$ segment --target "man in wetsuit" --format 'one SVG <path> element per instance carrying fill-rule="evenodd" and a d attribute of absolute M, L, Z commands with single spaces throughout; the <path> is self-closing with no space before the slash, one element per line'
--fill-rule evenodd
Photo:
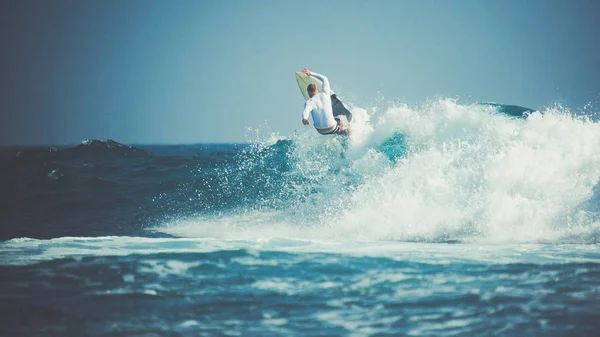
<path fill-rule="evenodd" d="M 344 125 L 340 118 L 335 118 L 333 114 L 330 85 L 327 76 L 312 72 L 306 68 L 301 71 L 308 76 L 312 76 L 322 81 L 323 83 L 322 93 L 316 84 L 309 84 L 307 88 L 308 94 L 310 98 L 305 102 L 305 106 L 302 115 L 302 122 L 305 126 L 310 124 L 308 118 L 310 113 L 311 114 L 315 127 L 319 133 L 323 135 L 336 134 L 348 135 L 347 125 Z"/>

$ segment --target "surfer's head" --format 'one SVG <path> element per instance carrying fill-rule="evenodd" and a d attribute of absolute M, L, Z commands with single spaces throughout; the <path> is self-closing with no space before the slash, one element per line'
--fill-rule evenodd
<path fill-rule="evenodd" d="M 313 83 L 308 85 L 307 90 L 309 97 L 313 97 L 315 95 L 319 93 L 319 90 L 317 85 Z"/>

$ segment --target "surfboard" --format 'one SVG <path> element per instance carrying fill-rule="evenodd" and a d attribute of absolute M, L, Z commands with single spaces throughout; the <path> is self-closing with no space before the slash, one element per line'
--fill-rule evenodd
<path fill-rule="evenodd" d="M 323 85 L 322 81 L 314 77 L 305 75 L 304 73 L 296 71 L 298 72 L 294 73 L 296 74 L 296 80 L 300 90 L 306 101 L 310 98 L 307 91 L 307 88 L 309 84 L 315 84 L 321 89 Z M 331 91 L 331 95 L 335 94 L 332 89 Z"/>
<path fill-rule="evenodd" d="M 320 88 L 322 88 L 323 84 L 320 80 L 316 78 L 305 74 L 301 72 L 297 71 L 296 73 L 296 80 L 299 88 L 306 101 L 310 98 L 307 91 L 308 84 L 316 84 Z M 344 104 L 337 96 L 333 90 L 330 90 L 332 104 L 333 114 L 337 119 L 341 115 L 345 116 L 349 123 L 352 119 L 352 115 L 348 108 Z"/>

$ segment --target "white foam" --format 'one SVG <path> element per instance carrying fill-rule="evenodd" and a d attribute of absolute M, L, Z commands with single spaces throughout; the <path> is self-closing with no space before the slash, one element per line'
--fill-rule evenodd
<path fill-rule="evenodd" d="M 592 190 L 600 178 L 600 152 L 594 151 L 600 144 L 600 126 L 585 119 L 574 118 L 565 111 L 548 108 L 543 116 L 535 112 L 528 120 L 510 118 L 489 112 L 490 107 L 462 106 L 448 100 L 437 102 L 421 113 L 403 107 L 389 110 L 387 115 L 404 117 L 396 119 L 397 130 L 406 135 L 412 152 L 395 166 L 379 177 L 360 187 L 352 196 L 353 208 L 333 227 L 350 238 L 415 240 L 430 239 L 461 239 L 474 236 L 481 239 L 501 242 L 555 240 L 563 236 L 566 229 L 573 227 L 595 227 L 593 218 L 584 216 L 578 207 L 592 196 Z"/>
<path fill-rule="evenodd" d="M 338 256 L 325 255 L 315 260 L 310 254 L 341 254 L 358 257 L 381 257 L 401 261 L 409 260 L 416 263 L 447 264 L 459 262 L 464 263 L 488 263 L 492 264 L 525 263 L 599 263 L 598 245 L 580 245 L 504 244 L 450 244 L 412 243 L 388 241 L 376 241 L 364 242 L 344 240 L 333 241 L 281 238 L 246 240 L 214 239 L 210 238 L 160 238 L 116 237 L 105 237 L 86 240 L 79 238 L 60 238 L 48 240 L 9 241 L 0 243 L 0 265 L 18 265 L 63 258 L 79 258 L 87 256 L 105 256 L 148 255 L 148 258 L 135 257 L 140 263 L 138 272 L 155 274 L 161 277 L 186 274 L 193 268 L 203 263 L 211 263 L 220 268 L 226 268 L 225 263 L 204 261 L 184 262 L 173 259 L 166 260 L 156 259 L 152 254 L 167 252 L 171 254 L 217 252 L 243 249 L 247 252 L 246 256 L 235 257 L 231 262 L 250 266 L 260 264 L 252 262 L 252 257 L 258 256 L 269 265 L 288 266 L 308 261 L 318 262 L 327 265 L 339 263 Z M 400 281 L 403 275 L 373 275 L 374 279 Z M 309 286 L 324 288 L 335 287 L 335 283 L 326 281 Z M 262 252 L 284 252 L 298 255 L 266 256 Z M 129 283 L 135 281 L 131 274 L 124 274 L 124 282 Z M 66 249 L 74 244 L 84 242 L 77 250 Z M 150 288 L 161 290 L 160 284 L 148 284 Z"/>

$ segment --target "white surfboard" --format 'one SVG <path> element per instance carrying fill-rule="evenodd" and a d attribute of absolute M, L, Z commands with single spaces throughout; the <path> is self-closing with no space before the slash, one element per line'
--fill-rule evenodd
<path fill-rule="evenodd" d="M 320 88 L 318 89 L 322 90 L 323 84 L 320 80 L 316 78 L 311 76 L 307 76 L 307 75 L 301 72 L 297 71 L 296 74 L 296 80 L 300 90 L 306 101 L 307 100 L 309 99 L 309 94 L 308 96 L 307 88 L 309 84 L 315 84 Z M 332 89 L 330 95 L 333 95 L 334 93 Z"/>

